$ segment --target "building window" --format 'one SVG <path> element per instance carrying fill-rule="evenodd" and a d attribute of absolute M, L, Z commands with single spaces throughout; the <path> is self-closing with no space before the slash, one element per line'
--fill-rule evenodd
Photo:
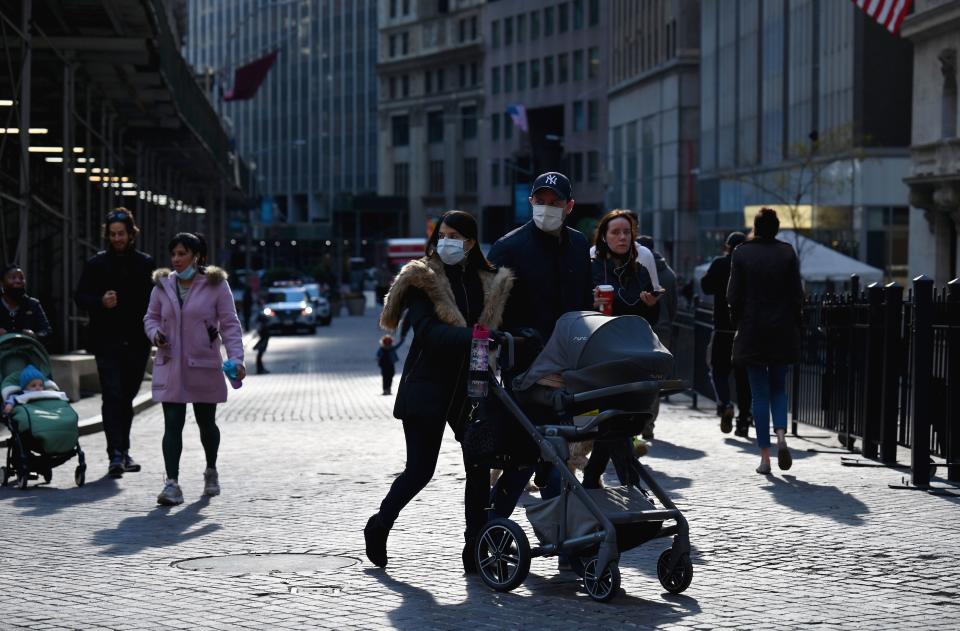
<path fill-rule="evenodd" d="M 470 39 L 474 41 L 478 38 L 478 20 L 477 16 L 472 16 L 470 19 Z"/>
<path fill-rule="evenodd" d="M 549 37 L 553 35 L 554 29 L 554 11 L 553 7 L 545 7 L 544 10 L 544 36 Z"/>
<path fill-rule="evenodd" d="M 500 132 L 501 116 L 498 112 L 491 115 L 491 140 L 495 141 L 499 140 Z"/>
<path fill-rule="evenodd" d="M 557 6 L 558 20 L 558 33 L 565 33 L 569 28 L 569 14 L 568 10 L 569 6 L 567 2 L 562 2 Z"/>
<path fill-rule="evenodd" d="M 504 75 L 504 85 L 503 90 L 506 94 L 513 90 L 513 64 L 508 64 L 503 67 Z"/>
<path fill-rule="evenodd" d="M 584 51 L 582 49 L 573 51 L 572 64 L 573 62 L 573 81 L 581 81 L 584 77 L 583 64 L 584 66 Z"/>
<path fill-rule="evenodd" d="M 517 89 L 522 91 L 526 89 L 526 62 L 518 62 L 516 71 L 517 73 Z"/>
<path fill-rule="evenodd" d="M 462 89 L 466 88 L 467 84 L 467 66 L 464 64 L 460 64 L 458 68 L 459 74 L 459 87 Z"/>
<path fill-rule="evenodd" d="M 957 134 L 958 95 L 957 76 L 957 55 L 955 50 L 949 49 L 942 52 L 939 57 L 943 79 L 941 114 L 941 138 L 954 138 Z"/>
<path fill-rule="evenodd" d="M 444 164 L 443 160 L 432 160 L 429 162 L 428 181 L 428 191 L 432 194 L 443 194 L 444 190 Z"/>
<path fill-rule="evenodd" d="M 526 14 L 520 14 L 516 16 L 516 40 L 518 44 L 523 43 L 525 38 L 526 22 Z"/>
<path fill-rule="evenodd" d="M 437 12 L 441 14 L 447 13 L 449 10 L 449 0 L 437 0 Z"/>
<path fill-rule="evenodd" d="M 443 92 L 445 88 L 445 68 L 437 68 L 436 71 L 436 76 L 437 92 Z"/>
<path fill-rule="evenodd" d="M 396 163 L 393 165 L 394 191 L 394 195 L 405 196 L 409 194 L 409 163 Z"/>
<path fill-rule="evenodd" d="M 599 125 L 599 104 L 597 100 L 590 100 L 587 104 L 587 122 L 589 130 L 597 130 Z"/>
<path fill-rule="evenodd" d="M 554 59 L 551 55 L 550 57 L 544 57 L 544 85 L 548 86 L 554 84 Z"/>
<path fill-rule="evenodd" d="M 397 10 L 398 0 L 390 0 L 389 5 L 389 17 L 394 19 L 397 15 Z"/>
<path fill-rule="evenodd" d="M 589 26 L 595 26 L 599 24 L 600 16 L 600 0 L 589 0 Z"/>
<path fill-rule="evenodd" d="M 531 88 L 535 88 L 539 87 L 540 83 L 540 59 L 535 59 L 530 61 L 530 84 Z"/>
<path fill-rule="evenodd" d="M 581 132 L 585 130 L 585 120 L 584 101 L 573 101 L 573 111 L 572 130 L 575 132 Z"/>
<path fill-rule="evenodd" d="M 564 83 L 568 81 L 569 67 L 569 57 L 567 53 L 562 53 L 558 55 L 558 83 Z"/>
<path fill-rule="evenodd" d="M 461 108 L 462 136 L 464 140 L 477 138 L 477 131 L 478 127 L 477 122 L 477 106 L 468 106 Z"/>
<path fill-rule="evenodd" d="M 500 47 L 500 24 L 498 20 L 493 20 L 491 26 L 491 47 L 495 49 Z"/>
<path fill-rule="evenodd" d="M 390 98 L 397 98 L 397 86 L 396 77 L 393 76 L 389 78 L 389 92 Z"/>
<path fill-rule="evenodd" d="M 511 15 L 507 17 L 503 18 L 504 28 L 504 46 L 510 46 L 513 42 L 513 19 Z"/>
<path fill-rule="evenodd" d="M 500 90 L 500 83 L 501 71 L 500 67 L 492 67 L 491 70 L 491 88 L 492 94 L 499 94 Z"/>
<path fill-rule="evenodd" d="M 573 0 L 573 29 L 581 29 L 584 25 L 584 0 Z"/>
<path fill-rule="evenodd" d="M 401 79 L 402 89 L 402 97 L 409 97 L 410 87 L 409 75 L 403 75 Z"/>
<path fill-rule="evenodd" d="M 409 143 L 409 119 L 407 115 L 398 115 L 392 117 L 391 121 L 392 135 L 392 146 L 407 146 Z"/>
<path fill-rule="evenodd" d="M 465 18 L 459 20 L 458 24 L 458 28 L 459 42 L 462 43 L 466 41 L 467 35 L 467 21 Z"/>
<path fill-rule="evenodd" d="M 475 158 L 465 158 L 463 165 L 464 170 L 463 175 L 463 181 L 464 191 L 467 193 L 476 193 L 478 188 L 477 159 Z"/>
<path fill-rule="evenodd" d="M 444 138 L 444 128 L 443 111 L 432 111 L 427 113 L 427 130 L 428 142 L 433 143 L 442 143 Z"/>
<path fill-rule="evenodd" d="M 397 46 L 397 35 L 390 35 L 388 41 L 388 47 L 389 57 L 392 58 L 396 56 Z"/>
<path fill-rule="evenodd" d="M 499 160 L 495 159 L 490 162 L 491 169 L 490 172 L 490 179 L 491 187 L 498 187 L 500 184 L 500 167 Z"/>
<path fill-rule="evenodd" d="M 401 34 L 402 50 L 402 54 L 406 56 L 409 52 L 409 33 L 405 32 Z"/>
<path fill-rule="evenodd" d="M 534 11 L 530 13 L 530 37 L 531 41 L 537 40 L 540 35 L 540 11 Z"/>
<path fill-rule="evenodd" d="M 568 154 L 567 155 L 567 167 L 566 167 L 572 181 L 578 183 L 583 181 L 583 154 L 579 152 L 573 152 Z"/>
<path fill-rule="evenodd" d="M 479 86 L 479 67 L 477 62 L 471 62 L 470 69 L 470 84 L 473 86 Z"/>
<path fill-rule="evenodd" d="M 425 73 L 425 93 L 430 94 L 433 89 L 433 83 L 432 81 L 433 75 L 432 71 L 428 70 Z"/>
<path fill-rule="evenodd" d="M 402 14 L 404 15 L 408 15 L 410 11 L 410 0 L 403 0 L 402 3 Z"/>
<path fill-rule="evenodd" d="M 599 182 L 599 152 L 595 151 L 589 151 L 587 154 L 587 182 Z"/>
<path fill-rule="evenodd" d="M 592 79 L 599 77 L 600 61 L 600 52 L 598 47 L 591 47 L 589 50 L 589 59 L 588 78 Z"/>
<path fill-rule="evenodd" d="M 511 140 L 513 133 L 514 124 L 510 116 L 505 114 L 503 118 L 503 136 L 505 140 Z"/>

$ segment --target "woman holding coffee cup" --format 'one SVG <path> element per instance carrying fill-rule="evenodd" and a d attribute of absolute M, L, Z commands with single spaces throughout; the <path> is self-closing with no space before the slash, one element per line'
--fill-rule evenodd
<path fill-rule="evenodd" d="M 630 211 L 617 209 L 609 212 L 600 221 L 595 232 L 592 265 L 593 278 L 595 286 L 595 308 L 608 315 L 638 315 L 645 318 L 651 325 L 657 321 L 658 311 L 657 303 L 661 290 L 656 289 L 647 268 L 639 263 L 636 242 L 638 231 L 636 219 Z"/>

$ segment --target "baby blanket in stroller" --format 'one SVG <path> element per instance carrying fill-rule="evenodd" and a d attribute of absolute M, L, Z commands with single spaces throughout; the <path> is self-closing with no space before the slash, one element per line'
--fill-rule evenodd
<path fill-rule="evenodd" d="M 36 398 L 15 406 L 11 414 L 11 421 L 21 436 L 25 438 L 29 449 L 50 455 L 71 453 L 76 446 L 79 436 L 78 415 L 64 398 L 56 397 L 52 398 Z"/>

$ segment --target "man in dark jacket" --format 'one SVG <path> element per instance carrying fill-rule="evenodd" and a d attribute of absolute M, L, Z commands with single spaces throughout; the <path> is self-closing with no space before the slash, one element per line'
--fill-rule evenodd
<path fill-rule="evenodd" d="M 75 297 L 77 305 L 88 312 L 90 319 L 88 342 L 89 349 L 96 357 L 102 392 L 102 416 L 110 462 L 108 472 L 111 477 L 121 477 L 123 473 L 139 471 L 141 467 L 129 456 L 129 438 L 133 415 L 133 401 L 141 385 L 151 345 L 144 332 L 143 323 L 153 285 L 151 276 L 156 266 L 150 256 L 135 249 L 135 238 L 139 231 L 130 212 L 119 207 L 107 215 L 103 235 L 109 247 L 87 261 L 81 275 Z"/>
<path fill-rule="evenodd" d="M 746 368 L 742 366 L 732 367 L 732 349 L 735 330 L 731 322 L 726 295 L 731 263 L 731 255 L 735 248 L 747 239 L 743 232 L 732 232 L 726 239 L 723 256 L 715 258 L 711 263 L 705 275 L 701 280 L 701 286 L 704 292 L 713 297 L 713 316 L 714 326 L 708 351 L 711 378 L 714 389 L 718 415 L 721 419 L 721 431 L 728 434 L 731 430 L 734 411 L 729 384 L 730 373 L 733 372 L 736 388 L 738 413 L 736 421 L 736 436 L 747 437 L 751 418 L 751 397 Z"/>
<path fill-rule="evenodd" d="M 8 265 L 2 272 L 2 292 L 0 315 L 0 335 L 8 333 L 21 333 L 35 338 L 45 344 L 51 335 L 52 329 L 39 301 L 25 294 L 25 276 L 19 265 Z"/>
<path fill-rule="evenodd" d="M 639 238 L 639 243 L 650 250 L 654 257 L 660 286 L 666 291 L 659 301 L 659 315 L 654 330 L 663 345 L 670 349 L 672 345 L 673 326 L 678 308 L 679 290 L 676 273 L 669 265 L 663 255 L 654 249 L 654 238 L 644 235 Z"/>

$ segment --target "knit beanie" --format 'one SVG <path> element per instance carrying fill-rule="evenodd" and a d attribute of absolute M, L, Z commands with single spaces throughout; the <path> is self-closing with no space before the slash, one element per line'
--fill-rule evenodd
<path fill-rule="evenodd" d="M 31 381 L 38 380 L 45 381 L 45 377 L 34 365 L 28 365 L 20 372 L 20 387 L 23 391 Z"/>

